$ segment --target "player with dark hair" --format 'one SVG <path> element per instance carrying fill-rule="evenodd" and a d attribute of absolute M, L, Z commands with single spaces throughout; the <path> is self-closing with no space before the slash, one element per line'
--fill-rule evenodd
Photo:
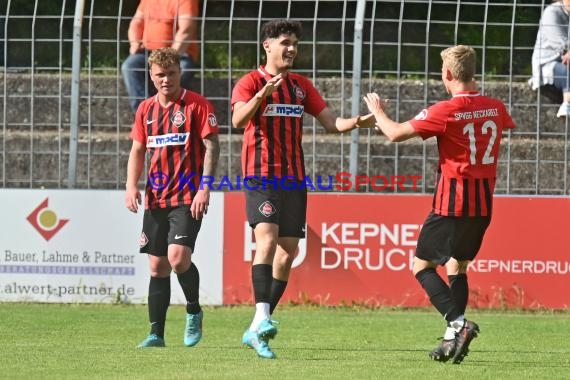
<path fill-rule="evenodd" d="M 252 265 L 252 280 L 256 311 L 251 325 L 245 332 L 242 339 L 243 343 L 255 349 L 260 357 L 273 359 L 275 355 L 268 345 L 268 340 L 276 335 L 277 330 L 271 317 L 286 287 L 295 253 L 300 239 L 305 237 L 307 190 L 298 185 L 305 175 L 305 169 L 302 145 L 303 115 L 306 111 L 318 120 L 328 132 L 337 133 L 349 131 L 358 127 L 372 127 L 374 122 L 372 115 L 344 118 L 336 117 L 328 107 L 319 92 L 305 76 L 290 72 L 297 54 L 302 28 L 300 22 L 287 20 L 272 20 L 261 27 L 261 43 L 266 55 L 266 64 L 242 77 L 233 90 L 231 102 L 233 108 L 232 123 L 235 128 L 245 128 L 242 150 L 242 168 L 244 177 L 250 177 L 245 193 L 248 221 L 254 230 L 256 251 Z M 290 179 L 287 189 L 280 185 L 285 178 Z M 264 179 L 269 183 L 263 186 Z"/>
<path fill-rule="evenodd" d="M 501 137 L 504 130 L 514 128 L 514 123 L 505 106 L 500 100 L 480 95 L 475 80 L 476 54 L 472 47 L 461 45 L 442 50 L 442 81 L 451 98 L 437 103 L 419 113 L 415 118 L 403 123 L 398 123 L 390 119 L 384 111 L 385 102 L 377 93 L 368 93 L 364 99 L 369 109 L 375 116 L 379 128 L 390 141 L 402 141 L 418 136 L 425 139 L 435 136 L 438 142 L 439 164 L 432 210 L 425 221 L 419 236 L 412 272 L 429 297 L 431 302 L 448 323 L 442 343 L 429 354 L 432 359 L 438 361 L 449 361 L 459 365 L 467 354 L 471 342 L 479 332 L 479 326 L 464 317 L 468 301 L 467 265 L 477 256 L 486 230 L 491 220 L 493 197 Z M 449 285 L 445 283 L 436 271 L 438 265 L 446 265 Z"/>
<path fill-rule="evenodd" d="M 145 209 L 140 244 L 140 253 L 148 253 L 150 272 L 148 302 L 150 334 L 138 347 L 163 347 L 166 315 L 171 296 L 170 276 L 173 269 L 187 301 L 186 309 L 187 313 L 184 340 L 185 346 L 195 346 L 201 338 L 203 313 L 199 301 L 199 271 L 191 259 L 203 216 L 207 213 L 210 198 L 209 187 L 199 188 L 200 175 L 214 176 L 219 155 L 218 126 L 212 105 L 200 95 L 180 86 L 180 56 L 174 48 L 161 48 L 153 51 L 149 57 L 150 76 L 159 94 L 143 101 L 137 110 L 134 125 L 130 136 L 133 141 L 128 163 L 125 204 L 130 211 L 137 212 L 142 199 L 137 185 L 145 163 L 145 152 L 150 155 L 149 172 L 145 192 Z M 190 178 L 191 183 L 184 182 L 186 178 Z"/>

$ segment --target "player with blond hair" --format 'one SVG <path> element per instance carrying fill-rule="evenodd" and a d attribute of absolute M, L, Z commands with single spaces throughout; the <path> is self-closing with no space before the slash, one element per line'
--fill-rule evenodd
<path fill-rule="evenodd" d="M 137 212 L 141 197 L 137 184 L 145 164 L 146 152 L 150 157 L 148 179 L 145 189 L 145 207 L 140 243 L 140 252 L 148 254 L 150 273 L 148 304 L 150 334 L 137 346 L 141 348 L 165 346 L 164 334 L 166 318 L 171 296 L 170 277 L 173 270 L 186 298 L 186 324 L 183 341 L 188 348 L 195 345 L 201 340 L 203 313 L 199 301 L 199 287 L 200 279 L 198 269 L 192 261 L 195 244 L 202 220 L 208 209 L 210 197 L 209 187 L 200 188 L 199 183 L 201 175 L 214 176 L 219 155 L 218 128 L 213 106 L 202 96 L 182 87 L 180 83 L 181 70 L 179 53 L 173 48 L 161 48 L 153 51 L 149 57 L 150 76 L 158 93 L 142 102 L 136 112 L 134 125 L 130 135 L 133 142 L 128 162 L 125 201 L 126 208 L 132 212 Z M 193 184 L 178 182 L 179 178 L 192 178 Z"/>
<path fill-rule="evenodd" d="M 467 276 L 467 267 L 470 261 L 474 260 L 481 246 L 485 232 L 491 220 L 494 189 L 501 138 L 504 130 L 514 128 L 514 123 L 505 106 L 500 100 L 481 95 L 475 82 L 476 52 L 471 46 L 459 45 L 442 50 L 442 81 L 451 98 L 437 103 L 422 111 L 414 118 L 401 124 L 389 119 L 384 110 L 386 103 L 377 93 L 370 93 L 363 97 L 369 109 L 375 116 L 379 130 L 391 141 L 403 141 L 415 137 L 427 138 L 437 137 L 439 160 L 432 209 L 424 223 L 419 236 L 413 266 L 413 273 L 429 297 L 430 301 L 445 319 L 447 326 L 442 343 L 428 355 L 435 361 L 451 361 L 456 364 L 461 363 L 468 352 L 471 341 L 476 337 L 480 330 L 475 322 L 465 319 L 465 313 L 468 302 L 469 291 Z M 436 271 L 437 265 L 446 265 L 449 284 L 444 281 Z"/>

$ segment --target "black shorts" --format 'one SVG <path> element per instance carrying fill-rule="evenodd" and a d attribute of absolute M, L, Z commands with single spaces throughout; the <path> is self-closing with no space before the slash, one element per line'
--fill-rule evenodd
<path fill-rule="evenodd" d="M 263 182 L 258 179 L 248 179 L 245 189 L 246 205 L 246 210 L 249 224 L 253 229 L 259 223 L 273 223 L 279 225 L 279 237 L 293 237 L 304 238 L 306 225 L 307 194 L 307 190 L 305 186 L 300 186 L 303 182 L 292 180 L 278 180 L 277 187 L 268 180 Z"/>
<path fill-rule="evenodd" d="M 491 217 L 454 217 L 437 215 L 431 212 L 424 223 L 419 236 L 415 256 L 420 259 L 432 262 L 438 265 L 444 265 L 450 258 L 454 258 L 459 261 L 472 260 L 475 258 L 481 246 L 485 232 L 490 223 Z"/>
<path fill-rule="evenodd" d="M 140 239 L 140 253 L 147 253 L 156 256 L 167 256 L 168 245 L 173 244 L 178 244 L 188 246 L 193 252 L 198 233 L 201 226 L 201 220 L 194 219 L 191 215 L 190 206 L 185 205 L 183 206 L 145 210 L 143 221 L 143 228 Z"/>

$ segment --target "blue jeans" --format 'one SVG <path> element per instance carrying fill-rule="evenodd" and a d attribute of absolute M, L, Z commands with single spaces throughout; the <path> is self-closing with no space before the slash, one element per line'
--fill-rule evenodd
<path fill-rule="evenodd" d="M 568 67 L 561 62 L 557 62 L 555 66 L 553 71 L 554 79 L 554 86 L 564 92 L 570 92 L 570 71 Z"/>
<path fill-rule="evenodd" d="M 149 50 L 145 50 L 139 53 L 129 55 L 121 65 L 121 70 L 128 95 L 131 108 L 134 114 L 140 103 L 145 99 L 156 94 L 157 91 L 152 82 L 148 72 L 148 60 Z M 196 66 L 194 60 L 188 55 L 180 56 L 180 65 L 182 70 L 181 81 L 182 87 L 189 89 L 191 80 L 194 72 L 188 71 Z"/>

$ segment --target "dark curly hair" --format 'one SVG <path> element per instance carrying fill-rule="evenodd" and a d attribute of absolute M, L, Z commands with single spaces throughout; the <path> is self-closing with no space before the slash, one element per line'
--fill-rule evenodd
<path fill-rule="evenodd" d="M 276 19 L 268 22 L 263 25 L 260 32 L 261 41 L 264 41 L 269 38 L 277 38 L 283 34 L 287 35 L 294 34 L 300 40 L 302 32 L 302 27 L 300 22 L 296 21 L 280 19 Z"/>

